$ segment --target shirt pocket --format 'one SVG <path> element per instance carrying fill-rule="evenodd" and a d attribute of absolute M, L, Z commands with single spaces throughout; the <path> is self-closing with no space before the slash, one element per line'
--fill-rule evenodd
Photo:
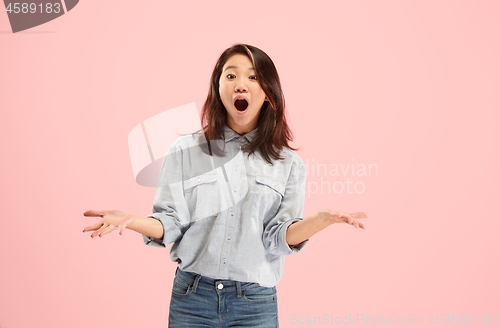
<path fill-rule="evenodd" d="M 256 175 L 256 193 L 257 201 L 254 203 L 256 207 L 255 210 L 257 211 L 256 215 L 265 220 L 275 217 L 285 193 L 285 184 L 280 181 L 270 177 L 261 175 Z"/>
<path fill-rule="evenodd" d="M 220 200 L 218 176 L 215 174 L 206 174 L 197 176 L 184 181 L 184 193 L 192 221 L 216 215 L 220 212 Z"/>

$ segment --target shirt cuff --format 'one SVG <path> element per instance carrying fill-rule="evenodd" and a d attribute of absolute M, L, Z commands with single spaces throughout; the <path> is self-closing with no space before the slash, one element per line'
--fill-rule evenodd
<path fill-rule="evenodd" d="M 289 226 L 294 223 L 302 220 L 301 218 L 299 219 L 289 219 L 291 220 L 285 222 L 282 227 L 279 233 L 280 246 L 280 250 L 282 254 L 287 255 L 297 253 L 305 247 L 309 241 L 309 239 L 306 240 L 296 245 L 288 245 L 286 241 L 286 233 Z"/>
<path fill-rule="evenodd" d="M 173 220 L 168 216 L 164 214 L 160 213 L 154 213 L 146 216 L 146 217 L 150 217 L 159 220 L 162 224 L 164 231 L 163 238 L 160 239 L 143 235 L 143 240 L 146 245 L 165 248 L 169 244 L 176 234 L 179 229 L 173 222 Z"/>

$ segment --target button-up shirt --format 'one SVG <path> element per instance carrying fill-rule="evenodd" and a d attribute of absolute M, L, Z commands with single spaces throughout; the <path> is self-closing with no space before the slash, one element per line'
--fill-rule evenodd
<path fill-rule="evenodd" d="M 268 287 L 276 286 L 282 275 L 285 255 L 296 253 L 306 245 L 308 240 L 296 245 L 288 245 L 286 241 L 286 231 L 291 224 L 302 219 L 305 197 L 306 166 L 300 157 L 292 150 L 285 148 L 279 153 L 285 160 L 274 160 L 272 165 L 266 162 L 257 151 L 250 156 L 240 148 L 257 136 L 257 129 L 241 136 L 227 126 L 224 126 L 224 139 L 206 141 L 203 133 L 183 136 L 176 140 L 167 152 L 163 162 L 153 203 L 153 213 L 147 216 L 160 220 L 165 231 L 161 240 L 143 235 L 145 244 L 162 247 L 172 243 L 170 254 L 172 261 L 178 262 L 179 268 L 185 271 L 194 272 L 210 278 L 252 282 Z"/>

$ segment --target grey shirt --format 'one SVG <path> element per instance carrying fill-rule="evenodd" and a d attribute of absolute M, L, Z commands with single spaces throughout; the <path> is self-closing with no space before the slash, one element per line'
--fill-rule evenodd
<path fill-rule="evenodd" d="M 276 286 L 282 275 L 285 255 L 298 252 L 307 244 L 308 240 L 293 246 L 286 244 L 286 232 L 289 225 L 302 219 L 305 197 L 306 166 L 294 151 L 286 148 L 281 151 L 282 160 L 268 164 L 260 155 L 260 151 L 250 156 L 240 147 L 256 136 L 257 128 L 241 137 L 226 125 L 224 131 L 225 140 L 211 140 L 208 144 L 202 133 L 179 137 L 168 150 L 163 162 L 153 203 L 153 213 L 147 216 L 160 220 L 165 231 L 162 240 L 143 235 L 145 244 L 162 247 L 172 243 L 170 254 L 172 261 L 178 262 L 179 268 L 185 271 L 194 272 L 210 278 L 254 282 L 267 287 Z M 209 155 L 209 145 L 213 155 Z"/>

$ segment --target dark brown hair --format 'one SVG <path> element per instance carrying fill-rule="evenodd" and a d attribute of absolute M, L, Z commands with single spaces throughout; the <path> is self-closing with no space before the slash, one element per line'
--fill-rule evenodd
<path fill-rule="evenodd" d="M 281 160 L 280 151 L 285 147 L 296 150 L 287 144 L 293 139 L 292 133 L 286 122 L 285 113 L 285 102 L 276 68 L 270 57 L 263 51 L 253 46 L 244 44 L 236 44 L 224 51 L 219 58 L 212 73 L 208 95 L 202 109 L 201 124 L 206 140 L 224 139 L 223 129 L 227 121 L 227 112 L 220 98 L 219 89 L 219 81 L 223 67 L 229 58 L 237 54 L 242 54 L 248 57 L 253 64 L 259 83 L 268 99 L 261 107 L 257 124 L 258 134 L 242 150 L 247 151 L 248 155 L 252 154 L 258 149 L 261 155 L 269 164 L 273 164 L 272 160 Z"/>

